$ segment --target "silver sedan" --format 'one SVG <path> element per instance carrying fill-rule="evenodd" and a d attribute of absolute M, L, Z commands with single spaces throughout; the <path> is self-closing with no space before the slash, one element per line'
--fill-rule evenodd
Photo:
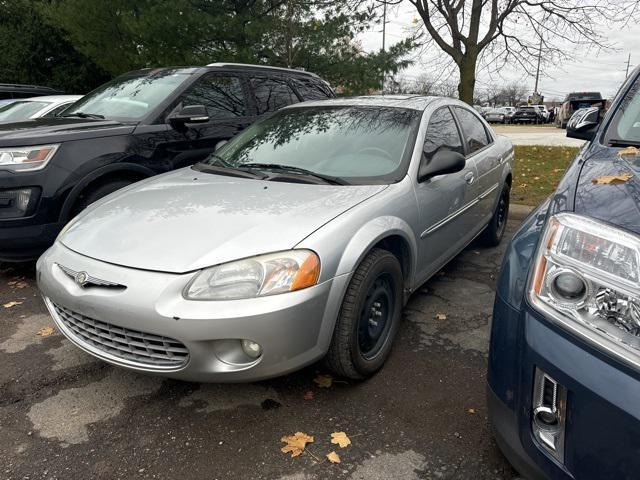
<path fill-rule="evenodd" d="M 100 359 L 130 369 L 193 381 L 248 381 L 285 374 L 323 358 L 336 373 L 357 380 L 371 375 L 384 366 L 400 324 L 402 307 L 411 294 L 476 237 L 493 246 L 502 239 L 508 212 L 513 153 L 509 139 L 495 134 L 487 123 L 467 104 L 446 98 L 386 96 L 311 102 L 288 107 L 248 128 L 202 163 L 139 182 L 100 200 L 69 223 L 49 250 L 37 261 L 39 287 L 57 327 L 75 345 Z"/>

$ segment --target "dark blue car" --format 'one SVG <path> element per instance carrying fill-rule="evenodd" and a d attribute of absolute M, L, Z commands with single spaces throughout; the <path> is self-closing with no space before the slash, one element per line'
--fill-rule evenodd
<path fill-rule="evenodd" d="M 580 479 L 640 479 L 640 69 L 636 69 L 622 87 L 606 116 L 597 108 L 577 112 L 568 124 L 568 136 L 589 140 L 567 171 L 558 188 L 520 227 L 508 248 L 498 283 L 491 334 L 488 374 L 488 401 L 490 418 L 498 444 L 514 466 L 527 478 Z"/>

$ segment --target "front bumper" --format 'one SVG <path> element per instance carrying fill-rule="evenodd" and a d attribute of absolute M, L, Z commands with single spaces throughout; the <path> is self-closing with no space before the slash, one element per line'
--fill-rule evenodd
<path fill-rule="evenodd" d="M 246 300 L 226 301 L 190 301 L 183 298 L 182 290 L 195 273 L 173 274 L 140 270 L 109 264 L 77 254 L 57 242 L 38 261 L 38 281 L 40 289 L 59 329 L 71 342 L 91 354 L 110 363 L 134 370 L 188 381 L 227 382 L 253 381 L 285 374 L 298 369 L 323 357 L 328 349 L 343 295 L 350 275 L 340 276 L 313 287 L 290 293 Z M 187 348 L 189 354 L 187 363 L 174 368 L 163 368 L 122 358 L 90 345 L 68 328 L 54 308 L 54 304 L 88 318 L 114 326 L 114 330 L 123 328 L 176 340 Z M 87 272 L 93 277 L 117 283 L 127 288 L 81 287 L 57 265 L 62 265 L 77 272 Z M 261 344 L 264 353 L 257 359 L 250 359 L 241 352 L 240 339 L 247 339 Z"/>
<path fill-rule="evenodd" d="M 47 224 L 19 225 L 15 220 L 6 220 L 0 222 L 0 261 L 13 262 L 27 261 L 36 259 L 40 255 L 53 243 L 63 225 L 58 223 Z"/>
<path fill-rule="evenodd" d="M 581 339 L 573 336 L 523 302 L 521 309 L 515 309 L 498 294 L 495 305 L 492 328 L 488 376 L 490 417 L 499 444 L 514 466 L 532 478 L 556 478 L 560 479 L 583 478 L 605 478 L 626 479 L 636 478 L 640 467 L 640 391 L 640 373 L 605 355 Z M 568 390 L 563 464 L 558 462 L 534 439 L 532 428 L 532 390 L 535 367 L 545 371 Z"/>

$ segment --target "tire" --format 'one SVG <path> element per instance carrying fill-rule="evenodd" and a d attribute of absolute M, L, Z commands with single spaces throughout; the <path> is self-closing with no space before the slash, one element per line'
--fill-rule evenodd
<path fill-rule="evenodd" d="M 361 380 L 372 375 L 382 368 L 391 351 L 392 345 L 400 325 L 401 320 L 403 293 L 403 273 L 398 259 L 388 251 L 376 248 L 369 253 L 357 268 L 348 286 L 338 317 L 329 349 L 325 361 L 328 367 L 337 374 L 350 379 Z"/>
<path fill-rule="evenodd" d="M 91 204 L 107 195 L 133 183 L 133 181 L 121 179 L 123 180 L 114 180 L 98 185 L 95 187 L 90 187 L 81 194 L 74 205 L 73 214 L 76 215 L 86 208 Z"/>
<path fill-rule="evenodd" d="M 508 218 L 510 194 L 510 186 L 505 182 L 493 215 L 489 223 L 481 235 L 480 239 L 482 244 L 489 247 L 494 247 L 499 245 L 504 235 Z"/>

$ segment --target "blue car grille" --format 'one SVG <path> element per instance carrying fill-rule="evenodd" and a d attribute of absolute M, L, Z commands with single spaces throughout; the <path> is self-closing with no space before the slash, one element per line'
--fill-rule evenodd
<path fill-rule="evenodd" d="M 137 366 L 149 368 L 176 368 L 186 364 L 189 358 L 188 349 L 180 342 L 174 339 L 125 328 L 94 319 L 68 309 L 52 302 L 59 319 L 73 335 L 75 341 L 92 349 L 101 351 Z"/>

